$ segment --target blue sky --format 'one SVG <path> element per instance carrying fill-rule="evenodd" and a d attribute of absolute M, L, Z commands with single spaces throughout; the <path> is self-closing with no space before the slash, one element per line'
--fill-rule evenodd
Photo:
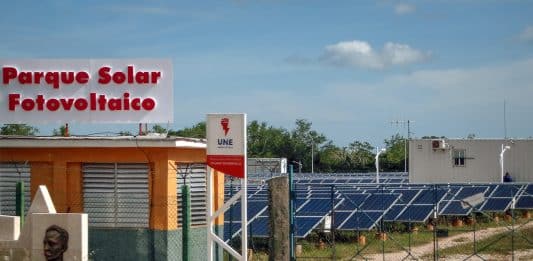
<path fill-rule="evenodd" d="M 480 138 L 497 138 L 503 136 L 503 101 L 507 101 L 507 136 L 518 138 L 533 137 L 533 14 L 533 1 L 460 0 L 438 1 L 334 1 L 235 0 L 231 1 L 11 1 L 3 3 L 0 18 L 0 58 L 169 58 L 173 60 L 175 105 L 173 129 L 188 127 L 204 119 L 207 112 L 246 112 L 250 120 L 265 121 L 276 127 L 293 128 L 295 119 L 308 119 L 314 127 L 342 147 L 355 140 L 364 140 L 379 146 L 385 138 L 399 132 L 406 136 L 406 127 L 390 124 L 396 120 L 411 120 L 414 136 L 434 135 L 461 138 L 473 133 Z M 71 133 L 82 134 L 123 130 L 136 131 L 137 125 L 71 124 Z M 38 125 L 43 135 L 48 135 L 58 124 Z"/>

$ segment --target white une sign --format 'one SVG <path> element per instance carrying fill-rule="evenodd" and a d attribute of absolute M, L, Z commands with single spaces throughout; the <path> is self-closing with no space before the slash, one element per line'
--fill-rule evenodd
<path fill-rule="evenodd" d="M 13 59 L 0 60 L 0 123 L 30 123 L 28 124 L 55 122 L 126 123 L 164 123 L 173 121 L 173 76 L 171 60 L 165 59 Z"/>
<path fill-rule="evenodd" d="M 245 114 L 208 114 L 207 117 L 207 155 L 244 155 L 245 121 Z"/>
<path fill-rule="evenodd" d="M 207 163 L 210 167 L 229 175 L 241 178 L 245 178 L 246 154 L 246 114 L 208 114 L 206 123 L 207 149 Z"/>

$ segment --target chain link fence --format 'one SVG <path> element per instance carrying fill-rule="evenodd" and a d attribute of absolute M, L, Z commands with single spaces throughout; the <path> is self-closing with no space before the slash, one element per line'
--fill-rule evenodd
<path fill-rule="evenodd" d="M 464 260 L 475 258 L 483 260 L 492 259 L 533 259 L 533 222 L 531 222 L 531 212 L 533 208 L 533 185 L 517 183 L 487 184 L 417 184 L 395 183 L 384 184 L 366 183 L 327 183 L 311 179 L 303 180 L 295 180 L 292 198 L 294 204 L 295 258 L 315 260 L 432 260 L 445 259 Z M 266 202 L 265 193 L 269 189 L 263 182 L 249 188 L 249 206 L 249 246 L 254 252 L 254 260 L 268 260 L 269 255 L 268 238 L 269 234 L 268 219 L 268 206 L 257 203 Z M 231 214 L 231 210 L 226 213 L 225 220 L 226 238 L 239 248 L 239 217 Z M 231 191 L 226 196 L 231 196 Z"/>

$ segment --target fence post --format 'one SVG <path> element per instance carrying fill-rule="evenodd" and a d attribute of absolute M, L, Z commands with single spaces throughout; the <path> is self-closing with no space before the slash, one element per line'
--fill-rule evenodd
<path fill-rule="evenodd" d="M 293 172 L 293 167 L 292 163 L 289 167 L 289 232 L 289 244 L 290 260 L 292 261 L 296 260 L 295 256 L 294 233 L 294 197 Z"/>
<path fill-rule="evenodd" d="M 434 215 L 433 213 L 434 219 L 434 225 L 433 238 L 434 256 L 434 260 L 438 260 L 439 257 L 438 252 L 438 239 L 437 234 L 438 228 L 438 219 L 437 221 L 438 211 L 437 192 L 437 187 L 434 183 L 433 187 L 434 201 L 433 199 L 434 209 Z"/>
<path fill-rule="evenodd" d="M 16 183 L 16 216 L 20 216 L 20 225 L 22 229 L 22 227 L 24 223 L 24 217 L 25 213 L 24 212 L 25 201 L 24 182 L 20 181 Z"/>
<path fill-rule="evenodd" d="M 332 244 L 333 244 L 332 248 L 333 260 L 336 260 L 336 248 L 335 241 L 335 194 L 335 185 L 331 185 L 331 210 L 332 208 L 331 215 L 331 224 L 330 231 L 332 239 Z"/>
<path fill-rule="evenodd" d="M 229 210 L 229 245 L 232 246 L 233 246 L 233 237 L 232 239 L 233 232 L 232 227 L 233 229 L 233 211 L 230 207 Z M 231 199 L 233 196 L 233 177 L 231 177 L 230 180 L 230 191 L 229 198 Z M 233 261 L 233 256 L 231 255 L 229 255 L 229 261 Z M 243 255 L 245 254 L 244 252 Z M 241 206 L 242 208 L 242 205 Z"/>
<path fill-rule="evenodd" d="M 190 228 L 191 224 L 190 199 L 190 189 L 188 185 L 185 184 L 181 186 L 182 192 L 182 210 L 181 208 L 182 214 L 182 247 L 183 245 L 182 254 L 182 260 L 186 261 L 190 260 Z"/>
<path fill-rule="evenodd" d="M 514 197 L 513 197 L 511 205 L 511 209 L 512 225 L 511 241 L 511 245 L 512 261 L 516 260 L 515 259 L 515 237 L 514 239 L 515 233 L 515 218 L 514 214 L 515 210 L 515 201 Z"/>
<path fill-rule="evenodd" d="M 290 233 L 289 216 L 289 201 L 286 199 L 289 192 L 289 186 L 287 177 L 278 176 L 268 180 L 268 194 L 269 220 L 270 227 L 268 244 L 270 252 L 269 255 L 268 260 L 274 261 L 283 260 L 289 260 L 290 256 L 289 233 Z M 254 228 L 250 228 L 251 231 Z"/>

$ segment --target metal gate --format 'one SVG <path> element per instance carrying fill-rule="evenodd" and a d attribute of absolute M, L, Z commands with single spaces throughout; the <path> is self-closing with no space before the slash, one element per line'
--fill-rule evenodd
<path fill-rule="evenodd" d="M 148 228 L 149 222 L 149 196 L 148 181 L 149 165 L 142 163 L 93 163 L 89 164 L 83 164 L 83 200 L 84 210 L 89 216 L 89 225 L 96 227 L 119 227 Z"/>
<path fill-rule="evenodd" d="M 207 172 L 205 163 L 178 163 L 177 177 L 178 199 L 178 223 L 180 227 L 182 220 L 180 211 L 182 202 L 181 191 L 181 185 L 186 184 L 190 185 L 191 197 L 191 226 L 206 225 L 206 174 Z"/>
<path fill-rule="evenodd" d="M 25 212 L 26 214 L 31 203 L 30 186 L 31 185 L 30 178 L 30 165 L 23 163 L 0 163 L 0 215 L 9 215 L 14 216 L 16 211 L 15 210 L 16 206 L 15 202 L 16 196 L 16 184 L 19 180 L 24 182 L 25 201 Z"/>

